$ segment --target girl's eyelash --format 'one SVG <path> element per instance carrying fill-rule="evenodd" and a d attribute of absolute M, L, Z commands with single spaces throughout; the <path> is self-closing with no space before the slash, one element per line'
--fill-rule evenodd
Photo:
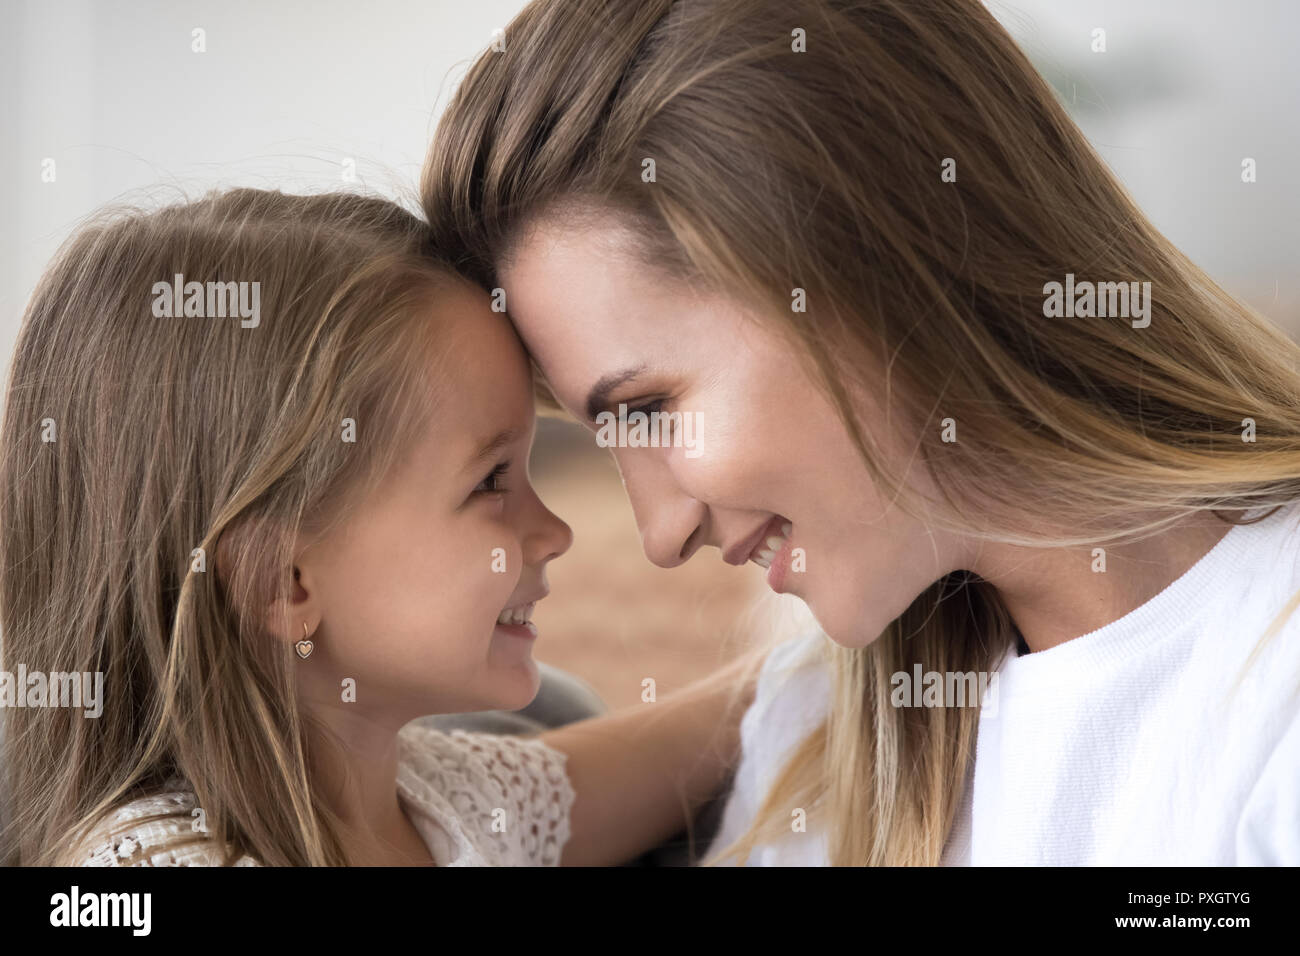
<path fill-rule="evenodd" d="M 509 472 L 509 462 L 502 462 L 493 467 L 490 471 L 474 490 L 472 494 L 495 494 L 502 493 L 507 490 L 497 484 Z M 490 485 L 484 489 L 483 485 Z"/>

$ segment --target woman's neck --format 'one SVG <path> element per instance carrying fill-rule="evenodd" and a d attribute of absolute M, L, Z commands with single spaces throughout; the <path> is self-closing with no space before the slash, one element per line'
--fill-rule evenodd
<path fill-rule="evenodd" d="M 1104 550 L 1104 571 L 1099 570 L 1092 546 L 1066 549 L 1047 549 L 987 544 L 980 546 L 972 569 L 995 587 L 1032 653 L 1045 650 L 1107 625 L 1143 605 L 1188 571 L 1231 530 L 1231 526 L 1207 511 L 1194 516 L 1158 534 L 1130 544 L 1107 546 Z"/>

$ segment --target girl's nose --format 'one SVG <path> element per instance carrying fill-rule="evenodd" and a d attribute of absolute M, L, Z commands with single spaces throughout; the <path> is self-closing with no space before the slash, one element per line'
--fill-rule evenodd
<path fill-rule="evenodd" d="M 573 542 L 573 533 L 570 526 L 547 508 L 538 500 L 537 505 L 540 513 L 534 530 L 530 537 L 528 559 L 529 563 L 545 563 L 560 556 L 569 550 Z"/>

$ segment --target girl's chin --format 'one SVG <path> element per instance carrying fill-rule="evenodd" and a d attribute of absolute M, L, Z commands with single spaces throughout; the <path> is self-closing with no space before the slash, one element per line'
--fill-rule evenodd
<path fill-rule="evenodd" d="M 533 702 L 540 690 L 541 676 L 536 663 L 530 655 L 506 667 L 499 666 L 494 669 L 496 673 L 493 690 L 494 701 L 488 709 L 511 711 L 521 710 Z"/>

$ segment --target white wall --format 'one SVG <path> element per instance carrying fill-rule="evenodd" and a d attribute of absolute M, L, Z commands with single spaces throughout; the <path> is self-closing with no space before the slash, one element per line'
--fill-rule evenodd
<path fill-rule="evenodd" d="M 1159 229 L 1226 288 L 1300 337 L 1300 58 L 1300 1 L 1283 0 L 997 0 L 987 3 L 1059 92 L 1078 123 Z M 1256 159 L 1258 179 L 1252 185 L 1241 182 L 1242 158 Z M 1098 55 L 1090 50 L 1093 27 L 1106 29 L 1107 51 Z"/>
<path fill-rule="evenodd" d="M 413 204 L 418 173 L 439 107 L 473 58 L 523 5 L 522 0 L 365 0 L 179 2 L 167 0 L 0 0 L 0 76 L 3 80 L 0 206 L 0 346 L 6 366 L 25 304 L 45 264 L 77 222 L 98 205 L 117 200 L 176 199 L 218 186 L 244 185 L 307 191 L 342 186 L 342 161 L 354 159 L 358 183 Z M 55 158 L 57 180 L 43 184 L 40 171 L 45 157 Z M 191 52 L 193 28 L 206 30 L 206 53 Z"/>
<path fill-rule="evenodd" d="M 314 0 L 310 3 L 285 0 L 0 0 L 0 350 L 7 365 L 22 309 L 45 263 L 78 220 L 98 205 L 117 199 L 177 198 L 223 184 L 319 190 L 340 184 L 342 159 L 352 157 L 363 184 L 409 202 L 435 116 L 470 60 L 523 5 L 521 0 Z M 1300 83 L 1295 43 L 1300 33 L 1300 3 L 1278 0 L 1017 0 L 990 4 L 1064 96 L 1093 142 L 1162 229 L 1227 287 L 1292 329 L 1300 332 L 1300 285 L 1295 264 L 1300 245 Z M 1243 155 L 1257 158 L 1260 181 L 1247 187 L 1238 178 Z M 1090 53 L 1091 28 L 1107 29 L 1107 53 Z M 48 156 L 56 161 L 57 181 L 41 182 L 41 163 Z M 193 28 L 206 30 L 207 53 L 191 52 Z"/>

